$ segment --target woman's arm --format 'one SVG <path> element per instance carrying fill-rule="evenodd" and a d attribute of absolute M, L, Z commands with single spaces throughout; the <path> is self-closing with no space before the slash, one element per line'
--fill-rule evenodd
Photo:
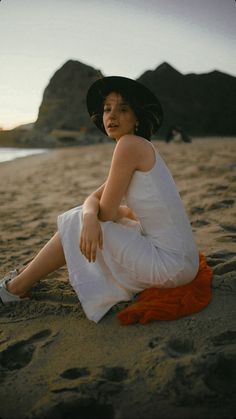
<path fill-rule="evenodd" d="M 136 169 L 140 159 L 142 158 L 136 139 L 133 135 L 127 135 L 119 139 L 113 155 L 110 171 L 106 182 L 86 199 L 83 206 L 83 224 L 80 239 L 80 247 L 81 251 L 90 262 L 95 260 L 98 245 L 102 249 L 102 231 L 99 221 L 106 221 L 110 220 L 115 221 L 127 215 L 129 219 L 135 217 L 130 209 L 119 209 L 121 201 L 127 189 L 133 174 Z"/>
<path fill-rule="evenodd" d="M 105 186 L 106 182 L 105 183 L 98 188 L 98 189 L 88 196 L 88 198 L 84 201 L 82 213 L 83 213 L 83 222 L 80 237 L 80 249 L 83 255 L 87 258 L 89 262 L 96 260 L 96 254 L 98 245 L 100 249 L 102 249 L 103 241 L 102 232 L 101 227 L 98 220 L 99 204 L 100 199 Z"/>
<path fill-rule="evenodd" d="M 97 216 L 97 215 L 99 211 L 99 202 L 101 198 L 102 194 L 106 184 L 106 182 L 100 186 L 100 187 L 89 195 L 85 200 L 83 206 L 83 217 L 84 217 L 88 214 L 93 214 Z"/>
<path fill-rule="evenodd" d="M 133 174 L 137 168 L 143 156 L 141 153 L 141 149 L 134 135 L 125 135 L 119 139 L 114 152 L 108 177 L 100 199 L 98 216 L 99 220 L 104 221 L 110 220 L 114 221 L 119 218 L 119 207 L 122 199 L 126 192 Z"/>

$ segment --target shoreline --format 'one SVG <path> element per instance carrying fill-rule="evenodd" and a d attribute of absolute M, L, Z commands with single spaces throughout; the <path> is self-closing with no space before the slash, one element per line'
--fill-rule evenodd
<path fill-rule="evenodd" d="M 0 164 L 6 162 L 15 160 L 21 158 L 28 157 L 45 153 L 46 153 L 50 150 L 46 149 L 38 148 L 39 149 L 30 148 L 24 147 L 26 148 L 10 147 L 0 147 Z"/>

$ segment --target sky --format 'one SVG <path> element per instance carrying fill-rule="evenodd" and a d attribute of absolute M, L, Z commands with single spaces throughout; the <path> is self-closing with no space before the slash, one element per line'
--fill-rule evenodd
<path fill-rule="evenodd" d="M 135 79 L 147 70 L 153 70 L 165 61 L 183 74 L 194 73 L 207 73 L 216 69 L 236 77 L 236 56 L 235 52 L 236 30 L 236 0 L 0 0 L 0 128 L 9 129 L 22 124 L 33 122 L 37 119 L 38 112 L 44 90 L 53 74 L 69 59 L 77 60 L 100 70 L 105 76 L 120 75 Z"/>

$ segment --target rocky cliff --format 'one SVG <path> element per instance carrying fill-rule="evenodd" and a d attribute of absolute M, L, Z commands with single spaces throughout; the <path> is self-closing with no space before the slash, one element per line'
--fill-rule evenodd
<path fill-rule="evenodd" d="M 157 94 L 164 108 L 164 123 L 158 135 L 165 136 L 171 124 L 179 125 L 191 135 L 211 136 L 216 135 L 236 135 L 236 122 L 234 113 L 236 108 L 236 78 L 232 76 L 216 71 L 204 74 L 191 74 L 183 75 L 167 63 L 163 63 L 153 71 L 146 71 L 138 80 Z M 48 134 L 54 130 L 64 130 L 95 132 L 93 124 L 89 120 L 86 108 L 86 93 L 89 86 L 98 78 L 103 76 L 100 71 L 79 62 L 70 60 L 66 63 L 54 74 L 45 90 L 36 123 L 34 128 Z"/>
<path fill-rule="evenodd" d="M 102 76 L 101 72 L 89 66 L 77 61 L 69 60 L 54 74 L 44 92 L 42 102 L 39 111 L 37 120 L 35 124 L 35 129 L 48 133 L 55 129 L 70 131 L 79 131 L 83 132 L 87 130 L 91 130 L 95 127 L 89 120 L 86 108 L 86 94 L 89 86 L 96 80 Z"/>
<path fill-rule="evenodd" d="M 152 90 L 159 98 L 164 110 L 164 120 L 163 125 L 157 135 L 164 139 L 172 125 L 178 125 L 191 136 L 236 136 L 236 121 L 235 117 L 236 101 L 236 77 L 216 71 L 204 74 L 191 74 L 183 75 L 167 63 L 163 63 L 154 70 L 145 72 L 138 80 Z M 89 118 L 86 107 L 86 95 L 88 88 L 94 81 L 103 76 L 99 70 L 75 60 L 69 60 L 59 69 L 54 74 L 44 92 L 36 123 L 32 130 L 20 130 L 0 133 L 0 144 L 4 144 L 17 136 L 17 145 L 21 144 L 33 146 L 51 146 L 95 143 L 107 141 L 107 137 L 98 131 Z"/>
<path fill-rule="evenodd" d="M 167 63 L 163 63 L 153 71 L 146 71 L 138 80 L 156 93 L 162 103 L 164 111 L 164 122 L 159 134 L 165 135 L 170 125 L 181 125 L 190 135 L 211 136 L 217 135 L 230 136 L 236 135 L 236 121 L 235 117 L 236 101 L 236 77 L 235 77 L 216 71 L 204 74 L 191 74 L 183 75 L 177 71 Z"/>

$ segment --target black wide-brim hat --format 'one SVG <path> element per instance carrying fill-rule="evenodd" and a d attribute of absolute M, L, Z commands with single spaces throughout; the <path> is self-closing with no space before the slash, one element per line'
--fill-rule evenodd
<path fill-rule="evenodd" d="M 107 134 L 102 123 L 102 118 L 96 118 L 97 115 L 102 115 L 103 109 L 103 104 L 106 97 L 112 91 L 119 93 L 128 100 L 130 100 L 131 108 L 133 102 L 138 103 L 139 107 L 139 115 L 137 115 L 139 121 L 145 115 L 146 118 L 150 118 L 152 125 L 152 134 L 154 134 L 161 126 L 163 118 L 163 112 L 161 104 L 155 95 L 145 86 L 141 83 L 128 78 L 120 76 L 108 76 L 97 80 L 89 87 L 87 94 L 87 108 L 90 116 L 95 124 L 103 133 Z"/>

